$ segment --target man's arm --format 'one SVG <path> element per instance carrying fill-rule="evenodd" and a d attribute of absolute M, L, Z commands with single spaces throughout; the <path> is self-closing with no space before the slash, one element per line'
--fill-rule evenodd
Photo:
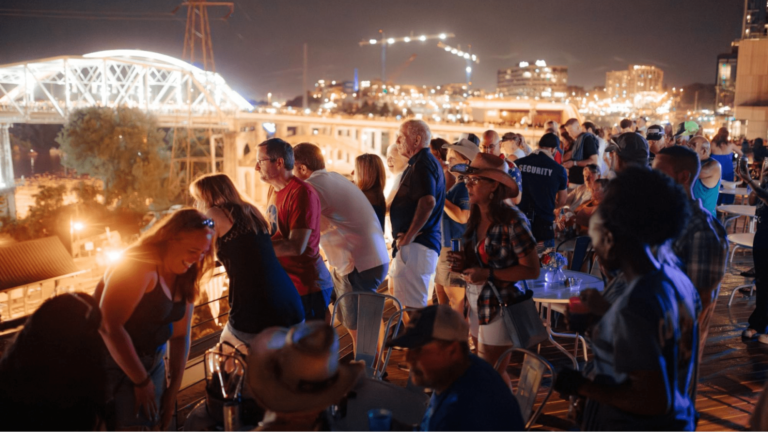
<path fill-rule="evenodd" d="M 701 170 L 700 174 L 700 178 L 702 182 L 706 187 L 710 188 L 715 187 L 720 179 L 721 175 L 721 167 L 718 161 L 714 159 L 710 159 L 709 161 L 703 164 Z"/>
<path fill-rule="evenodd" d="M 436 200 L 434 196 L 430 195 L 426 195 L 419 199 L 415 213 L 410 226 L 407 232 L 398 234 L 397 246 L 400 247 L 410 244 L 426 223 L 430 216 L 436 205 Z"/>
<path fill-rule="evenodd" d="M 273 245 L 275 252 L 278 257 L 289 256 L 300 256 L 305 252 L 312 230 L 310 229 L 292 229 L 288 238 L 273 240 Z"/>
<path fill-rule="evenodd" d="M 598 165 L 599 159 L 599 155 L 597 154 L 593 154 L 586 159 L 579 161 L 574 161 L 575 165 L 580 167 L 584 167 L 591 164 Z"/>
<path fill-rule="evenodd" d="M 638 371 L 629 373 L 628 381 L 618 386 L 610 386 L 589 381 L 579 387 L 578 393 L 597 402 L 612 406 L 629 413 L 648 416 L 656 416 L 668 413 L 672 403 L 672 397 L 664 379 L 663 374 L 659 371 Z"/>
<path fill-rule="evenodd" d="M 557 208 L 562 207 L 565 205 L 568 195 L 567 189 L 564 189 L 557 192 L 556 199 L 555 207 Z"/>
<path fill-rule="evenodd" d="M 462 224 L 466 224 L 469 218 L 470 214 L 470 210 L 466 210 L 453 203 L 446 199 L 445 202 L 445 207 L 444 209 L 447 215 L 453 220 L 457 222 Z"/>

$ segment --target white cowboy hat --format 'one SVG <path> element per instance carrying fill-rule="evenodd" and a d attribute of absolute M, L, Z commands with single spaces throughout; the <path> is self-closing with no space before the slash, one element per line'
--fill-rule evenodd
<path fill-rule="evenodd" d="M 322 409 L 340 401 L 357 382 L 364 369 L 364 362 L 354 362 L 343 364 L 338 363 L 339 341 L 334 329 L 322 321 L 311 321 L 288 328 L 273 327 L 265 330 L 259 334 L 251 345 L 247 361 L 248 367 L 247 383 L 257 401 L 267 409 L 277 412 L 301 412 Z"/>

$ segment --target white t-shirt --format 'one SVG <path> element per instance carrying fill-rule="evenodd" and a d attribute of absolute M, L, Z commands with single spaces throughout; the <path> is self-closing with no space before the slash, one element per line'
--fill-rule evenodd
<path fill-rule="evenodd" d="M 320 199 L 321 205 L 322 230 L 320 244 L 330 264 L 343 277 L 356 269 L 361 272 L 377 267 L 389 262 L 389 256 L 380 223 L 372 206 L 361 190 L 341 174 L 324 170 L 314 171 L 306 181 L 314 187 Z"/>

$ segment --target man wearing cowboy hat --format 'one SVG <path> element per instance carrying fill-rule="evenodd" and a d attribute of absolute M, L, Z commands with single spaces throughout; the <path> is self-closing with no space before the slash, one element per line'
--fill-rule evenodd
<path fill-rule="evenodd" d="M 247 383 L 257 402 L 267 410 L 261 430 L 313 430 L 320 414 L 331 405 L 339 402 L 354 386 L 363 373 L 364 363 L 358 361 L 340 365 L 338 360 L 339 343 L 335 329 L 321 321 L 310 321 L 287 328 L 272 327 L 259 334 L 249 349 Z"/>
<path fill-rule="evenodd" d="M 525 429 L 518 403 L 501 377 L 488 363 L 470 353 L 467 339 L 468 325 L 462 316 L 446 305 L 434 305 L 415 312 L 402 335 L 388 342 L 388 346 L 407 348 L 406 360 L 409 364 L 414 383 L 434 390 L 429 406 L 422 421 L 420 430 L 427 431 L 452 430 L 498 430 L 517 431 Z"/>

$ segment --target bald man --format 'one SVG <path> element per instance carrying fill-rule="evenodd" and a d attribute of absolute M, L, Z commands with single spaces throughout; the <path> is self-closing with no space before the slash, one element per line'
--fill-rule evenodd
<path fill-rule="evenodd" d="M 720 187 L 722 167 L 719 162 L 711 157 L 711 146 L 709 142 L 706 138 L 699 136 L 695 136 L 688 141 L 688 145 L 697 155 L 701 164 L 701 171 L 698 180 L 694 183 L 693 190 L 694 197 L 700 199 L 704 208 L 717 218 L 716 210 Z"/>
<path fill-rule="evenodd" d="M 481 152 L 495 155 L 500 157 L 500 137 L 496 131 L 492 130 L 488 130 L 483 133 L 481 144 L 479 145 Z"/>

